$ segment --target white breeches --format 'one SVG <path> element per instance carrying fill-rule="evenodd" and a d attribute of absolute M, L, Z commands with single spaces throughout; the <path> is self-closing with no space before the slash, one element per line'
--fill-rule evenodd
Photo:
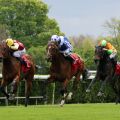
<path fill-rule="evenodd" d="M 14 52 L 13 55 L 15 57 L 20 57 L 24 54 L 26 53 L 26 49 L 24 48 L 23 50 L 19 50 Z"/>
<path fill-rule="evenodd" d="M 71 53 L 71 49 L 67 48 L 69 49 L 67 49 L 64 51 L 59 51 L 65 55 L 63 56 L 69 56 Z"/>
<path fill-rule="evenodd" d="M 109 57 L 111 58 L 109 59 L 115 58 L 115 57 L 117 54 L 117 52 L 113 52 Z"/>

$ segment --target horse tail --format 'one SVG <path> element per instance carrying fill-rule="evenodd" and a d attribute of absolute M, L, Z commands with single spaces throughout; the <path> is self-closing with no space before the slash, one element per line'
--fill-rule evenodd
<path fill-rule="evenodd" d="M 39 65 L 35 65 L 35 69 L 38 70 L 38 69 L 42 69 L 43 68 Z"/>
<path fill-rule="evenodd" d="M 82 76 L 82 81 L 86 81 L 89 76 L 89 73 L 87 68 L 86 67 L 83 71 Z"/>
<path fill-rule="evenodd" d="M 35 65 L 35 69 L 41 69 L 42 67 L 38 65 Z"/>

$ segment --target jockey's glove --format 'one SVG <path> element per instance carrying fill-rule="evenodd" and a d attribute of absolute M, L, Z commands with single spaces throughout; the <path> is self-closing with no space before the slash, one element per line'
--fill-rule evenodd
<path fill-rule="evenodd" d="M 10 46 L 10 49 L 14 50 L 18 50 L 18 47 L 16 46 Z"/>
<path fill-rule="evenodd" d="M 65 58 L 67 55 L 68 57 L 68 53 L 64 53 Z"/>
<path fill-rule="evenodd" d="M 107 50 L 107 52 L 109 55 L 113 53 L 113 50 Z"/>
<path fill-rule="evenodd" d="M 19 44 L 17 43 L 15 43 L 11 46 L 9 47 L 13 50 L 18 50 L 19 46 Z"/>

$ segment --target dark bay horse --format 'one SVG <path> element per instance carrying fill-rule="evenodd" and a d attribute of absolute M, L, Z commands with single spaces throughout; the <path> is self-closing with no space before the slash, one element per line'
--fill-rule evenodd
<path fill-rule="evenodd" d="M 70 94 L 67 94 L 67 88 L 68 82 L 73 78 L 71 77 L 75 76 L 75 79 L 73 85 L 73 91 L 74 93 L 77 88 L 80 80 L 80 76 L 83 75 L 83 80 L 86 77 L 87 73 L 84 63 L 84 62 L 78 55 L 74 54 L 77 57 L 75 63 L 71 63 L 71 61 L 64 57 L 62 53 L 59 52 L 58 44 L 56 42 L 50 41 L 47 46 L 47 59 L 51 62 L 50 71 L 50 76 L 47 80 L 46 82 L 47 84 L 50 83 L 55 82 L 57 81 L 62 83 L 62 85 L 61 92 L 60 92 L 62 96 L 61 104 L 59 105 L 63 106 L 64 103 L 66 98 L 71 96 L 73 94 L 71 91 Z"/>
<path fill-rule="evenodd" d="M 106 84 L 106 82 L 108 82 L 112 84 L 110 85 L 114 85 L 114 84 L 110 82 L 112 82 L 112 79 L 114 75 L 115 68 L 107 53 L 103 48 L 104 47 L 98 46 L 96 46 L 95 51 L 94 59 L 97 67 L 97 71 L 94 79 L 92 80 L 87 89 L 86 92 L 90 92 L 91 87 L 96 80 L 101 80 L 101 86 L 97 95 L 100 96 L 104 95 L 103 94 L 103 91 L 104 87 Z M 113 89 L 113 86 L 112 87 Z"/>
<path fill-rule="evenodd" d="M 3 64 L 2 69 L 2 77 L 3 77 L 0 87 L 0 91 L 6 96 L 8 100 L 13 99 L 13 98 L 16 94 L 18 86 L 19 83 L 21 79 L 20 79 L 22 71 L 22 66 L 20 62 L 16 58 L 11 55 L 11 51 L 8 46 L 7 46 L 5 41 L 1 41 L 3 42 L 0 42 L 0 59 L 1 59 Z M 28 71 L 25 72 L 22 77 L 26 80 L 26 88 L 25 97 L 26 95 L 25 102 L 25 106 L 29 105 L 28 104 L 28 102 L 29 98 L 32 85 L 32 81 L 34 76 L 35 70 L 35 65 L 31 57 L 31 56 L 25 54 L 26 59 L 29 60 L 30 65 Z M 5 91 L 5 87 L 10 84 L 10 82 L 12 86 L 11 89 L 12 87 L 10 94 L 9 94 Z"/>
<path fill-rule="evenodd" d="M 116 104 L 119 103 L 120 103 L 120 65 L 119 61 L 115 66 L 112 60 L 110 60 L 110 57 L 109 59 L 107 52 L 106 54 L 106 50 L 105 52 L 102 47 L 98 46 L 95 49 L 95 62 L 97 66 L 97 72 L 94 79 L 92 80 L 87 89 L 86 92 L 90 92 L 91 86 L 92 88 L 93 82 L 94 84 L 96 80 L 100 80 L 102 81 L 101 86 L 98 93 L 98 96 L 102 96 L 103 94 L 103 90 L 106 84 L 106 82 L 108 82 L 112 88 L 116 95 Z"/>

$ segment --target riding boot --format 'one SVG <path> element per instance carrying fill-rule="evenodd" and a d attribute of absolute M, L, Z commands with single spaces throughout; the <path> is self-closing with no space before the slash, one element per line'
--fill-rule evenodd
<path fill-rule="evenodd" d="M 116 67 L 117 61 L 117 59 L 116 61 L 113 57 L 111 60 L 114 68 Z"/>
<path fill-rule="evenodd" d="M 65 57 L 66 59 L 72 63 L 74 63 L 74 59 L 69 55 Z"/>
<path fill-rule="evenodd" d="M 21 57 L 17 57 L 16 56 L 17 60 L 19 60 L 21 64 L 27 66 L 27 64 Z"/>

